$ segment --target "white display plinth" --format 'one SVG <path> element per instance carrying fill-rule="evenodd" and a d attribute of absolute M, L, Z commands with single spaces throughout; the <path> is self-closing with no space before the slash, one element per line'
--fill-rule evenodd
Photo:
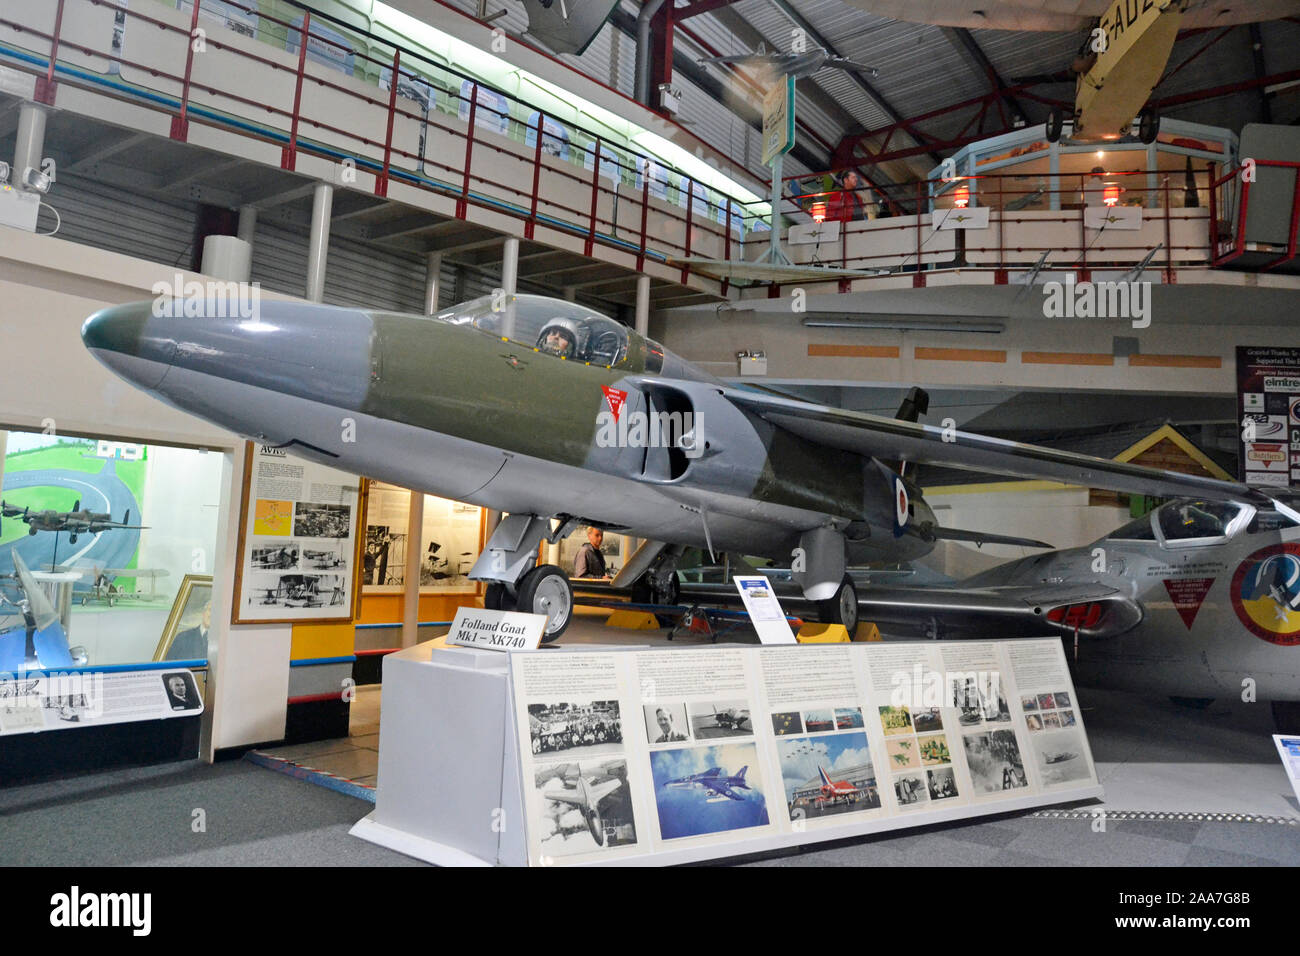
<path fill-rule="evenodd" d="M 966 801 L 902 808 L 886 793 L 883 809 L 795 826 L 776 820 L 787 808 L 776 792 L 778 740 L 768 730 L 776 687 L 760 684 L 815 662 L 821 648 L 788 649 L 800 657 L 759 659 L 755 646 L 661 649 L 583 646 L 517 654 L 512 683 L 511 654 L 450 646 L 435 640 L 385 658 L 376 809 L 350 831 L 358 837 L 439 865 L 611 864 L 616 865 L 678 864 L 789 848 L 905 828 L 1101 797 L 1081 721 L 1074 753 L 1052 756 L 1049 763 L 1068 758 L 1086 760 L 1087 776 L 1065 787 L 1048 787 L 1041 766 L 1031 772 L 1027 792 L 994 796 L 972 794 L 970 771 L 958 749 L 963 735 L 981 735 L 981 727 L 959 727 L 954 710 L 944 709 L 948 743 Z M 657 826 L 647 762 L 662 745 L 646 738 L 639 707 L 631 702 L 647 686 L 639 668 L 675 662 L 681 674 L 696 670 L 706 680 L 719 652 L 743 654 L 753 707 L 750 735 L 765 768 L 771 824 L 760 831 L 716 834 L 707 840 L 669 839 Z M 539 759 L 566 761 L 564 755 L 542 758 L 519 747 L 529 731 L 527 676 L 568 679 L 560 662 L 571 655 L 577 684 L 608 663 L 623 676 L 621 745 L 626 761 L 623 787 L 635 791 L 637 846 L 606 849 L 571 860 L 551 857 L 530 844 L 528 826 L 539 827 L 538 808 L 546 796 L 535 793 Z M 945 653 L 987 652 L 1009 678 L 1033 674 L 1046 662 L 1055 675 L 1045 679 L 1073 697 L 1058 640 L 1022 642 L 928 642 L 901 650 L 940 663 Z M 897 651 L 878 645 L 845 645 L 857 677 L 868 733 L 880 791 L 890 786 L 891 774 L 877 720 L 886 665 L 896 666 Z M 999 717 L 1028 760 L 1035 758 L 1034 721 L 1011 693 L 1011 715 Z M 1037 661 L 1016 657 L 1036 646 Z M 876 660 L 875 689 L 870 688 L 871 659 Z M 688 656 L 699 655 L 697 669 Z"/>

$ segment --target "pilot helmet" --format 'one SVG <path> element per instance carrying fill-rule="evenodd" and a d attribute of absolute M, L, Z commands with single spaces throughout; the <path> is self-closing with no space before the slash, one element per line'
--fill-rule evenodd
<path fill-rule="evenodd" d="M 574 353 L 578 342 L 578 327 L 573 320 L 563 317 L 556 317 L 547 321 L 538 336 L 537 347 L 542 350 L 554 354 L 571 357 Z M 569 346 L 561 351 L 557 352 L 546 347 L 546 340 L 551 334 L 559 332 L 569 340 Z"/>

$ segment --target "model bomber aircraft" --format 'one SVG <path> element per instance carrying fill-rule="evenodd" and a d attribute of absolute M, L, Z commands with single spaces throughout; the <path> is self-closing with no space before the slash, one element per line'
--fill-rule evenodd
<path fill-rule="evenodd" d="M 50 509 L 32 512 L 28 507 L 10 506 L 0 499 L 0 514 L 7 518 L 16 518 L 27 524 L 29 535 L 35 535 L 39 531 L 67 531 L 69 543 L 75 543 L 79 534 L 95 534 L 108 530 L 144 530 L 146 526 L 133 526 L 129 524 L 130 509 L 126 509 L 122 522 L 113 521 L 110 514 L 81 509 L 81 503 L 79 498 L 70 512 L 60 512 Z"/>
<path fill-rule="evenodd" d="M 506 513 L 468 576 L 487 582 L 487 606 L 545 614 L 549 641 L 561 634 L 572 615 L 572 589 L 562 568 L 536 563 L 540 541 L 556 542 L 582 523 L 646 539 L 613 583 L 647 582 L 653 596 L 668 593 L 682 547 L 762 556 L 794 568 L 793 580 L 824 621 L 856 627 L 860 600 L 846 567 L 903 563 L 926 555 L 940 539 L 1050 547 L 1024 538 L 940 527 L 918 487 L 900 473 L 900 462 L 926 463 L 1159 497 L 1191 497 L 1212 505 L 1231 504 L 1233 532 L 1258 515 L 1266 528 L 1286 527 L 1295 538 L 1300 516 L 1291 506 L 1243 483 L 1159 470 L 921 424 L 913 401 L 898 420 L 829 407 L 726 384 L 623 325 L 572 302 L 528 295 L 492 295 L 464 303 L 433 317 L 284 301 L 262 302 L 256 319 L 231 316 L 222 302 L 198 303 L 206 318 L 156 316 L 151 301 L 110 307 L 88 318 L 81 332 L 85 344 L 106 367 L 163 401 L 251 439 L 358 474 Z M 1027 600 L 1012 602 L 1028 632 L 1107 638 L 1135 629 L 1143 614 L 1130 585 L 1107 579 L 1104 587 L 1057 573 L 1029 584 L 1002 572 Z M 864 607 L 918 623 L 941 611 L 974 621 L 989 594 L 871 586 Z M 1248 664 L 1263 699 L 1297 699 L 1296 663 L 1269 659 Z M 1280 646 L 1256 650 L 1285 655 Z"/>

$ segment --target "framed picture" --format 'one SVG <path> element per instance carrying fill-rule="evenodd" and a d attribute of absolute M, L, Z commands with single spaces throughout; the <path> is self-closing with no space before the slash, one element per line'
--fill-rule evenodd
<path fill-rule="evenodd" d="M 424 494 L 421 539 L 417 544 L 420 555 L 420 590 L 422 594 L 477 594 L 481 585 L 467 577 L 481 551 L 486 517 L 484 510 L 476 506 Z M 366 594 L 404 592 L 408 551 L 408 522 L 411 498 L 410 490 L 376 481 L 367 484 L 366 526 L 362 562 L 362 583 Z"/>
<path fill-rule="evenodd" d="M 246 452 L 241 504 L 232 623 L 348 623 L 356 617 L 367 493 L 367 481 L 349 473 L 292 456 L 279 448 L 249 442 Z"/>
<path fill-rule="evenodd" d="M 198 574 L 186 574 L 178 591 L 153 657 L 154 661 L 207 659 L 207 633 L 211 623 L 212 575 Z"/>

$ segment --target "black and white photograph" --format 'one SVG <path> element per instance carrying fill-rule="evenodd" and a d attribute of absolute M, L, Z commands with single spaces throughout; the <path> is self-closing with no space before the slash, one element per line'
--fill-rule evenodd
<path fill-rule="evenodd" d="M 342 538 L 348 537 L 351 529 L 351 506 L 343 504 L 322 504 L 300 501 L 295 503 L 293 533 L 295 537 Z"/>
<path fill-rule="evenodd" d="M 187 670 L 165 672 L 162 676 L 162 681 L 170 707 L 174 711 L 196 710 L 202 706 L 193 673 Z"/>
<path fill-rule="evenodd" d="M 304 570 L 314 571 L 342 569 L 347 564 L 348 556 L 341 541 L 327 539 L 322 541 L 302 541 L 302 565 Z"/>
<path fill-rule="evenodd" d="M 596 756 L 618 752 L 624 747 L 619 704 L 616 700 L 591 701 L 528 705 L 530 743 L 533 755 L 563 754 L 567 757 Z"/>
<path fill-rule="evenodd" d="M 963 735 L 963 743 L 973 784 L 978 792 L 986 794 L 1027 787 L 1028 783 L 1015 733 L 1010 730 L 995 730 L 987 732 Z"/>
<path fill-rule="evenodd" d="M 952 766 L 926 770 L 928 794 L 932 801 L 955 798 L 959 795 L 956 784 L 954 771 Z"/>
<path fill-rule="evenodd" d="M 924 773 L 918 771 L 899 774 L 894 777 L 894 790 L 897 803 L 904 807 L 925 803 L 928 799 L 927 783 Z"/>
<path fill-rule="evenodd" d="M 262 573 L 249 575 L 243 588 L 250 606 L 261 608 L 283 608 L 287 609 L 341 607 L 346 604 L 348 579 L 343 575 L 335 573 Z"/>
<path fill-rule="evenodd" d="M 706 740 L 724 737 L 749 736 L 753 734 L 753 729 L 748 701 L 743 699 L 712 701 L 687 703 L 687 710 L 692 736 L 695 740 Z"/>
<path fill-rule="evenodd" d="M 558 856 L 611 849 L 636 844 L 637 836 L 626 758 L 619 757 L 553 764 L 534 770 L 534 785 L 541 798 L 541 817 L 538 822 L 540 847 L 543 856 Z"/>
<path fill-rule="evenodd" d="M 665 703 L 643 705 L 645 724 L 648 743 L 653 744 L 677 743 L 690 740 L 690 722 L 685 702 Z"/>
<path fill-rule="evenodd" d="M 288 539 L 284 540 L 263 540 L 255 544 L 250 550 L 250 567 L 256 570 L 287 570 L 299 568 L 301 543 Z"/>
<path fill-rule="evenodd" d="M 1044 786 L 1051 786 L 1089 778 L 1090 769 L 1086 754 L 1086 748 L 1082 733 L 1077 729 L 1053 731 L 1035 735 L 1031 744 L 1038 773 Z"/>

